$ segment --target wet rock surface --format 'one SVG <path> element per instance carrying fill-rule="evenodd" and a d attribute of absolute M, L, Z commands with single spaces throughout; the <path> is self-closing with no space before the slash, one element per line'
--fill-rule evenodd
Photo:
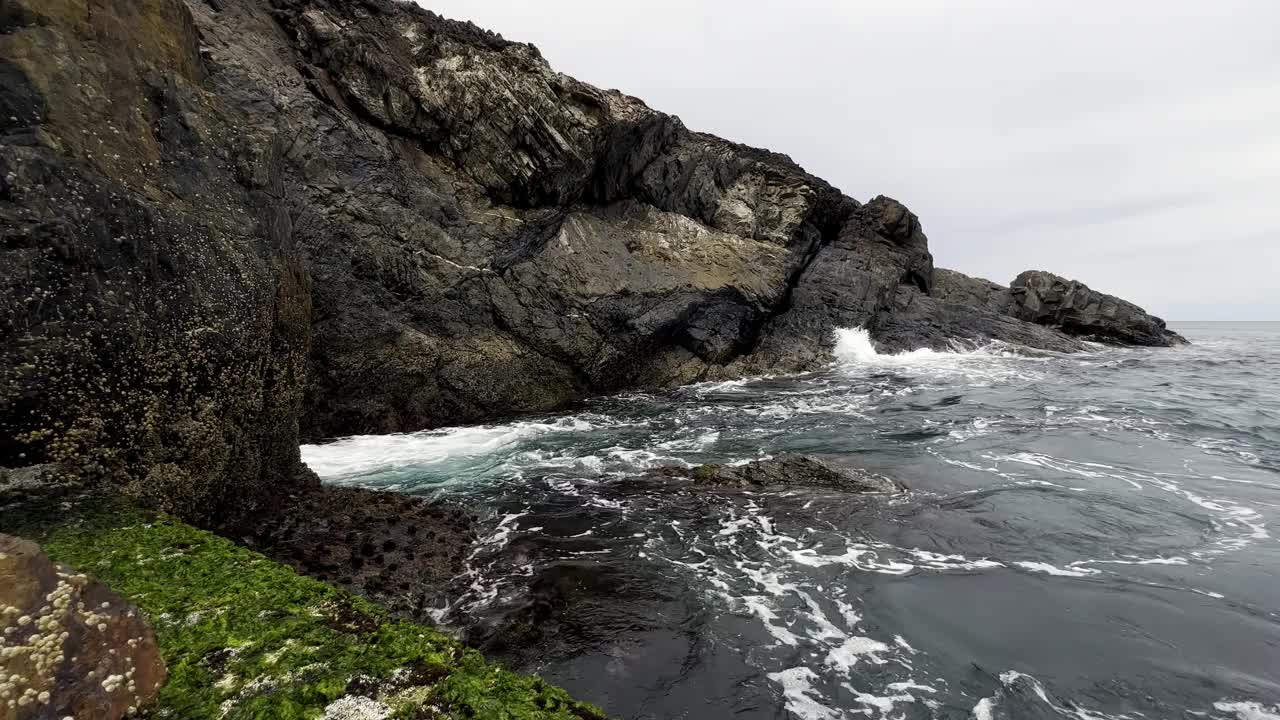
<path fill-rule="evenodd" d="M 34 542 L 0 533 L 0 675 L 0 719 L 17 720 L 32 718 L 65 718 L 115 720 L 131 714 L 153 702 L 166 678 L 166 670 L 151 628 L 134 607 L 88 576 L 52 563 Z"/>
<path fill-rule="evenodd" d="M 252 548 L 305 574 L 373 599 L 389 609 L 421 620 L 442 596 L 452 579 L 462 571 L 464 559 L 476 537 L 473 518 L 461 508 L 438 505 L 413 496 L 353 488 L 326 487 L 292 497 L 275 515 L 229 534 L 240 537 Z"/>
<path fill-rule="evenodd" d="M 791 487 L 820 488 L 856 493 L 891 493 L 904 489 L 901 483 L 886 477 L 860 469 L 838 466 L 814 457 L 799 455 L 752 462 L 740 465 L 708 464 L 688 468 L 680 467 L 660 467 L 654 474 L 665 477 L 687 478 L 698 484 L 713 487 L 764 488 Z"/>
<path fill-rule="evenodd" d="M 15 0 L 4 5 L 0 44 L 0 249 L 5 269 L 0 274 L 0 466 L 59 465 L 62 473 L 113 486 L 200 521 L 268 507 L 278 490 L 315 481 L 300 471 L 296 438 L 311 320 L 308 281 L 293 246 L 280 162 L 285 137 L 278 126 L 249 125 L 242 119 L 256 110 L 226 102 L 207 91 L 208 72 L 193 18 L 182 0 L 128 0 L 92 9 L 74 3 Z"/>

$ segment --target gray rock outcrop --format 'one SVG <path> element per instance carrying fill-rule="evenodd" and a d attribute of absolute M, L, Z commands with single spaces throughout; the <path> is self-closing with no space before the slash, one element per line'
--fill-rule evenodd
<path fill-rule="evenodd" d="M 1141 308 L 1122 299 L 1093 290 L 1082 283 L 1041 271 L 1028 271 L 1019 275 L 1011 284 L 1012 308 L 1010 314 L 1022 320 L 1058 329 L 1067 334 L 1106 343 L 1145 346 L 1167 346 L 1183 344 L 1187 341 L 1176 333 L 1167 329 L 1164 321 L 1147 313 Z"/>

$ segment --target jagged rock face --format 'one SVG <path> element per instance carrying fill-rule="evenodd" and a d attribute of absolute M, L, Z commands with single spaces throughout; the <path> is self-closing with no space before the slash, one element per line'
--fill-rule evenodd
<path fill-rule="evenodd" d="M 898 288 L 909 287 L 924 293 L 930 292 L 934 270 L 926 239 L 917 217 L 896 200 L 881 196 L 854 210 L 833 240 L 822 245 L 793 286 L 785 311 L 766 326 L 759 348 L 745 361 L 748 371 L 803 370 L 825 360 L 833 342 L 834 328 L 866 327 L 873 329 L 881 317 L 891 310 Z"/>
<path fill-rule="evenodd" d="M 136 609 L 99 583 L 66 567 L 57 566 L 32 542 L 0 533 L 0 632 L 4 633 L 0 653 L 0 720 L 24 720 L 28 718 L 89 718 L 115 720 L 131 715 L 154 701 L 167 676 L 153 631 Z"/>
<path fill-rule="evenodd" d="M 192 518 L 209 519 L 257 507 L 289 483 L 304 482 L 296 441 L 311 318 L 307 277 L 291 247 L 291 220 L 281 202 L 283 136 L 271 130 L 244 128 L 242 108 L 226 105 L 203 89 L 207 70 L 199 55 L 198 31 L 181 0 L 125 0 L 87 12 L 82 3 L 15 0 L 5 3 L 0 34 L 0 246 L 4 261 L 0 286 L 0 464 L 19 467 L 54 461 L 70 474 L 127 485 L 130 491 Z"/>
<path fill-rule="evenodd" d="M 1163 320 L 1148 314 L 1139 307 L 1122 299 L 1095 291 L 1082 283 L 1041 271 L 1028 271 L 1019 275 L 1010 286 L 1013 308 L 1011 314 L 1024 320 L 1057 328 L 1071 335 L 1106 342 L 1145 346 L 1168 346 L 1187 343 L 1180 335 L 1167 329 Z"/>
<path fill-rule="evenodd" d="M 970 277 L 959 272 L 940 268 L 935 271 L 932 297 L 940 301 L 956 305 L 981 308 L 1003 315 L 1011 314 L 1013 307 L 1012 298 L 1009 288 L 988 280 Z"/>
<path fill-rule="evenodd" d="M 286 125 L 293 141 L 284 154 L 288 203 L 311 270 L 315 318 L 304 435 L 308 437 L 415 429 L 517 412 L 548 410 L 585 396 L 632 386 L 687 382 L 724 373 L 725 364 L 749 351 L 823 237 L 833 237 L 856 204 L 783 157 L 689 131 L 675 118 L 652 111 L 634 98 L 594 88 L 552 71 L 534 49 L 404 5 L 382 2 L 225 0 L 213 6 L 192 2 L 215 94 Z"/>
<path fill-rule="evenodd" d="M 894 296 L 892 304 L 878 319 L 874 327 L 875 340 L 881 352 L 898 352 L 924 348 L 951 350 L 993 340 L 998 340 L 1036 349 L 1070 353 L 1084 349 L 1084 345 L 1076 339 L 1050 328 L 1026 322 L 979 305 L 962 304 L 928 296 L 911 287 L 900 287 Z"/>
<path fill-rule="evenodd" d="M 298 462 L 297 440 L 358 433 L 401 431 L 555 408 L 591 394 L 756 373 L 813 369 L 828 360 L 834 327 L 865 326 L 884 347 L 941 346 L 955 338 L 995 338 L 1066 351 L 1080 347 L 1067 333 L 1127 342 L 1158 336 L 1143 315 L 1068 288 L 1026 282 L 1011 292 L 934 269 L 920 220 L 899 202 L 879 196 L 863 206 L 780 155 L 701 134 L 617 91 L 603 91 L 552 71 L 535 48 L 389 0 L 121 0 L 88 12 L 68 0 L 13 0 L 0 9 L 0 246 L 7 262 L 0 276 L 0 466 L 21 467 L 52 463 L 88 479 L 108 479 L 192 520 L 226 523 L 316 482 Z"/>
<path fill-rule="evenodd" d="M 1009 287 L 949 270 L 937 270 L 935 274 L 933 300 L 957 307 L 977 308 L 983 311 L 972 319 L 959 318 L 960 324 L 953 328 L 962 337 L 983 335 L 1047 349 L 1071 351 L 1080 347 L 1069 337 L 1123 345 L 1166 346 L 1184 344 L 1187 340 L 1166 328 L 1164 321 L 1147 313 L 1140 307 L 1116 297 L 1093 291 L 1082 283 L 1039 271 L 1028 271 L 1019 275 Z M 1009 318 L 1020 321 L 1003 329 L 984 327 L 992 322 L 1008 325 Z M 899 312 L 894 322 L 901 323 L 909 319 Z M 1004 317 L 997 320 L 990 318 L 992 314 Z"/>

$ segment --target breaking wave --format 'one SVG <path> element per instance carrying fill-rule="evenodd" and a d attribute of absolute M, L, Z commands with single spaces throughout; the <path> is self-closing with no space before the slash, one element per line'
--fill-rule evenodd
<path fill-rule="evenodd" d="M 1039 364 L 1062 356 L 1045 352 L 1032 353 L 1027 349 L 997 341 L 977 345 L 955 341 L 948 350 L 942 351 L 926 348 L 898 353 L 881 353 L 877 350 L 869 332 L 861 327 L 835 330 L 835 345 L 833 351 L 836 367 L 847 373 L 883 372 L 888 371 L 941 380 L 968 380 L 972 383 L 987 384 L 998 381 L 1043 379 L 1043 374 L 1038 368 Z"/>

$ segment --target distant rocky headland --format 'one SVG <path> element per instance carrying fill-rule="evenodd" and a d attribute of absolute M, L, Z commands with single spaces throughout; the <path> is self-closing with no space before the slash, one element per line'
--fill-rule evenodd
<path fill-rule="evenodd" d="M 337 504 L 305 499 L 319 484 L 299 459 L 298 442 L 352 434 L 408 431 L 559 408 L 589 395 L 751 375 L 812 370 L 829 363 L 835 328 L 866 327 L 883 352 L 994 339 L 1059 352 L 1079 351 L 1087 341 L 1157 347 L 1186 342 L 1136 305 L 1046 272 L 1024 272 L 1006 287 L 934 267 L 922 223 L 904 204 L 886 197 L 856 201 L 784 156 L 701 133 L 617 90 L 601 90 L 554 71 L 534 47 L 392 0 L 128 0 L 86 4 L 60 0 L 12 0 L 0 8 L 0 379 L 0 463 L 13 478 L 57 477 L 90 488 L 109 488 L 189 522 L 246 538 L 263 516 Z M 288 539 L 259 537 L 262 547 L 323 545 L 298 528 Z M 313 561 L 288 559 L 305 572 Z"/>

